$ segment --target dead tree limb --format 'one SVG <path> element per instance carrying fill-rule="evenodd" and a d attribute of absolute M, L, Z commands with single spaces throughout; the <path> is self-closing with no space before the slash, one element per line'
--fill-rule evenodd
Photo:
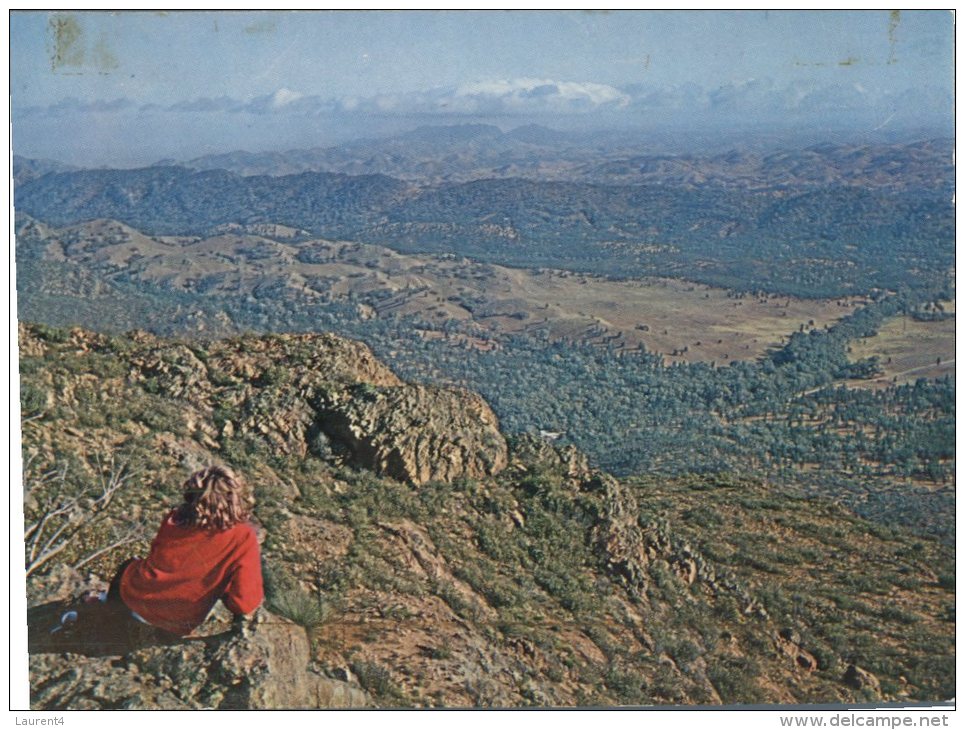
<path fill-rule="evenodd" d="M 117 493 L 128 484 L 135 475 L 124 463 L 117 463 L 113 454 L 106 463 L 95 455 L 94 460 L 97 466 L 98 484 L 89 486 L 74 496 L 67 495 L 67 466 L 62 466 L 39 476 L 28 492 L 43 490 L 50 493 L 41 506 L 39 518 L 25 528 L 25 567 L 28 578 L 70 546 L 85 532 L 108 516 L 108 509 Z M 115 533 L 113 541 L 83 556 L 74 563 L 73 568 L 82 567 L 112 550 L 135 541 L 141 536 L 143 525 L 136 523 L 121 533 Z"/>

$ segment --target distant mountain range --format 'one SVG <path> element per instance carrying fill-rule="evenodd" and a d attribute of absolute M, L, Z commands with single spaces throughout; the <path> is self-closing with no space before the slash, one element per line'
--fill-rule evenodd
<path fill-rule="evenodd" d="M 52 172 L 63 172 L 75 170 L 78 168 L 52 160 L 27 158 L 17 155 L 13 155 L 13 176 L 15 185 L 21 185 L 29 181 L 43 176 Z"/>
<path fill-rule="evenodd" d="M 266 152 L 239 151 L 205 156 L 179 162 L 165 159 L 159 166 L 179 165 L 194 170 L 224 169 L 242 175 L 287 175 L 302 172 L 335 172 L 355 175 L 382 174 L 422 183 L 461 182 L 477 179 L 519 177 L 601 183 L 716 185 L 754 189 L 773 187 L 840 184 L 901 189 L 950 185 L 953 179 L 953 140 L 942 138 L 906 143 L 847 144 L 843 143 L 819 143 L 796 149 L 777 149 L 771 144 L 742 144 L 722 153 L 667 153 L 666 139 L 624 134 L 589 135 L 557 131 L 536 124 L 504 132 L 492 125 L 468 124 L 449 126 L 424 126 L 398 136 L 381 139 L 364 139 L 332 147 Z"/>
<path fill-rule="evenodd" d="M 244 175 L 229 170 L 163 166 L 126 170 L 51 171 L 37 178 L 42 164 L 15 158 L 16 209 L 57 227 L 107 217 L 153 235 L 206 235 L 227 224 L 281 224 L 316 236 L 380 244 L 405 252 L 450 253 L 511 266 L 563 268 L 613 276 L 680 276 L 715 285 L 815 297 L 840 296 L 905 286 L 942 285 L 954 261 L 951 144 L 946 139 L 905 145 L 850 146 L 829 144 L 774 154 L 738 152 L 712 156 L 626 156 L 607 159 L 568 158 L 565 146 L 556 158 L 533 152 L 532 176 L 517 173 L 528 164 L 521 150 L 530 145 L 487 126 L 453 128 L 434 142 L 421 141 L 430 131 L 416 131 L 412 141 L 385 141 L 357 148 L 353 158 L 346 149 L 262 157 L 219 158 L 209 164 L 248 170 L 255 165 L 285 170 L 285 158 L 320 167 L 323 157 L 336 169 L 369 170 L 406 169 L 412 178 L 327 171 L 276 175 Z M 491 166 L 502 145 L 514 146 L 515 152 L 505 152 L 497 175 Z M 468 181 L 424 182 L 450 176 Z"/>
<path fill-rule="evenodd" d="M 237 151 L 204 156 L 184 161 L 164 160 L 161 165 L 179 164 L 190 169 L 224 169 L 244 175 L 284 175 L 302 172 L 340 172 L 350 174 L 383 174 L 422 182 L 465 181 L 482 177 L 502 177 L 524 175 L 559 178 L 578 174 L 577 165 L 589 163 L 604 152 L 601 143 L 619 152 L 633 146 L 627 141 L 605 137 L 592 144 L 588 136 L 558 131 L 537 125 L 524 126 L 505 133 L 494 125 L 466 124 L 442 126 L 423 126 L 393 137 L 374 139 L 361 139 L 336 146 L 264 152 Z"/>

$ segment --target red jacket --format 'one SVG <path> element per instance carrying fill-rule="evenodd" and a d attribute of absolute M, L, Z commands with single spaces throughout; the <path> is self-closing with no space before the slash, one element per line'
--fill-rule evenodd
<path fill-rule="evenodd" d="M 120 596 L 126 606 L 152 625 L 182 636 L 188 634 L 200 625 L 218 600 L 222 598 L 227 608 L 237 615 L 252 613 L 264 598 L 259 547 L 254 527 L 249 523 L 239 524 L 223 531 L 175 524 L 172 512 L 164 519 L 146 559 L 136 559 L 125 569 L 120 581 Z"/>

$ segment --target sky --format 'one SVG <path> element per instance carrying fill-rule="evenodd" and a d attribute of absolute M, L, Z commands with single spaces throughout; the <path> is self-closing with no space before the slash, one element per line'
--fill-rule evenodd
<path fill-rule="evenodd" d="M 79 164 L 129 165 L 231 150 L 323 146 L 361 135 L 393 132 L 428 123 L 490 122 L 507 129 L 531 122 L 567 129 L 692 124 L 723 125 L 749 119 L 803 124 L 951 126 L 953 74 L 953 18 L 947 11 L 627 11 L 605 12 L 555 11 L 63 12 L 11 12 L 11 90 L 15 153 Z"/>

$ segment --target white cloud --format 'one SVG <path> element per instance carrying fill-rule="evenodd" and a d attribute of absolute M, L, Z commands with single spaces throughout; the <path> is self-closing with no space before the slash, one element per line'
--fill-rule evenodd
<path fill-rule="evenodd" d="M 756 115 L 760 118 L 784 118 L 789 114 L 805 117 L 855 116 L 902 110 L 904 104 L 910 112 L 950 115 L 948 94 L 922 88 L 889 94 L 871 91 L 858 84 L 820 84 L 796 81 L 781 87 L 766 79 L 752 79 L 705 88 L 692 84 L 673 86 L 630 85 L 619 89 L 603 83 L 524 77 L 511 79 L 491 79 L 449 87 L 436 87 L 419 91 L 326 98 L 283 87 L 271 93 L 245 100 L 226 97 L 202 97 L 169 105 L 144 104 L 125 99 L 89 101 L 68 98 L 46 107 L 14 108 L 14 120 L 53 118 L 79 119 L 96 114 L 98 124 L 111 117 L 183 115 L 184 120 L 211 120 L 210 124 L 237 124 L 235 115 L 296 118 L 307 124 L 311 120 L 369 117 L 384 120 L 409 116 L 443 117 L 517 118 L 522 121 L 551 117 L 605 115 L 610 123 L 622 115 L 629 122 L 645 117 L 651 120 L 684 119 L 691 115 L 731 120 Z"/>
<path fill-rule="evenodd" d="M 414 92 L 381 94 L 366 97 L 352 96 L 330 102 L 331 107 L 347 113 L 391 114 L 518 115 L 550 113 L 563 114 L 580 114 L 606 109 L 623 109 L 631 103 L 631 96 L 611 86 L 589 82 L 569 82 L 530 78 L 508 80 L 493 80 L 471 83 L 456 87 L 438 87 Z"/>
<path fill-rule="evenodd" d="M 604 106 L 622 108 L 629 105 L 631 98 L 625 93 L 611 86 L 590 82 L 575 82 L 528 78 L 509 80 L 494 80 L 465 84 L 455 89 L 452 95 L 456 100 L 473 100 L 479 105 L 495 104 L 510 109 L 517 109 L 521 111 L 545 111 L 552 108 L 562 111 L 588 111 Z"/>
<path fill-rule="evenodd" d="M 300 99 L 305 95 L 302 93 L 285 88 L 281 88 L 274 93 L 271 97 L 271 104 L 275 109 L 280 108 Z"/>

